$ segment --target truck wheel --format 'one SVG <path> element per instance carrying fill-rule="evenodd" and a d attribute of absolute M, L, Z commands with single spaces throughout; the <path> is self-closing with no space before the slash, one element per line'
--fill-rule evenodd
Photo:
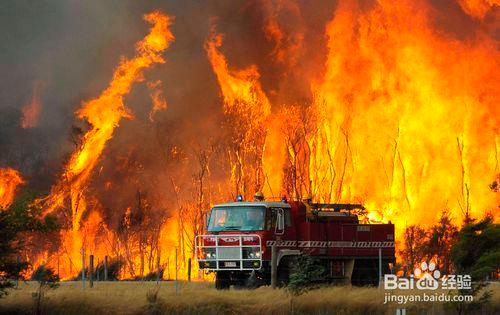
<path fill-rule="evenodd" d="M 230 276 L 228 272 L 217 272 L 216 275 L 215 286 L 217 290 L 225 290 L 230 288 Z"/>
<path fill-rule="evenodd" d="M 368 261 L 356 260 L 352 276 L 352 282 L 351 280 L 352 285 L 357 286 L 378 286 L 378 269 L 375 261 L 366 260 Z"/>

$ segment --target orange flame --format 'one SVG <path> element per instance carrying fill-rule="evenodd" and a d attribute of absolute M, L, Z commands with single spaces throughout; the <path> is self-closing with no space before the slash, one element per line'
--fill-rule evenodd
<path fill-rule="evenodd" d="M 271 105 L 261 86 L 259 79 L 260 75 L 255 65 L 251 65 L 247 68 L 242 70 L 230 69 L 225 56 L 218 50 L 222 45 L 223 35 L 216 33 L 214 26 L 210 38 L 205 42 L 205 47 L 214 72 L 218 81 L 224 101 L 224 111 L 227 116 L 239 120 L 231 122 L 231 127 L 237 129 L 238 139 L 235 140 L 235 147 L 230 150 L 229 158 L 231 166 L 231 178 L 236 194 L 242 194 L 248 197 L 256 191 L 262 189 L 266 174 L 263 174 L 261 162 L 263 153 L 263 146 L 265 142 L 267 119 L 271 113 Z"/>
<path fill-rule="evenodd" d="M 18 186 L 25 183 L 20 174 L 16 170 L 9 168 L 0 168 L 0 210 L 8 208 L 14 200 L 16 191 Z"/>
<path fill-rule="evenodd" d="M 451 207 L 455 219 L 461 218 L 466 210 L 473 216 L 480 216 L 486 211 L 494 211 L 499 203 L 499 196 L 487 188 L 498 172 L 499 109 L 498 105 L 499 55 L 495 42 L 484 38 L 477 42 L 459 42 L 434 32 L 429 24 L 428 13 L 411 1 L 379 1 L 376 6 L 364 13 L 351 2 L 341 3 L 327 29 L 329 51 L 324 78 L 313 86 L 322 124 L 316 138 L 310 168 L 335 186 L 332 193 L 313 179 L 314 193 L 327 201 L 362 201 L 384 221 L 391 220 L 401 229 L 408 224 L 429 224 L 435 221 L 440 210 Z M 335 173 L 330 171 L 326 156 L 332 156 Z"/>
<path fill-rule="evenodd" d="M 223 36 L 217 33 L 213 27 L 211 36 L 205 45 L 208 55 L 210 61 L 219 83 L 224 101 L 225 110 L 228 111 L 233 107 L 238 106 L 238 102 L 243 102 L 249 106 L 244 110 L 251 111 L 255 111 L 257 117 L 264 119 L 270 114 L 270 104 L 260 85 L 259 79 L 260 75 L 255 65 L 251 65 L 247 68 L 242 70 L 230 70 L 226 58 L 219 50 L 222 45 Z"/>
<path fill-rule="evenodd" d="M 123 59 L 114 73 L 113 78 L 106 90 L 97 98 L 84 103 L 82 108 L 77 113 L 78 118 L 87 120 L 92 127 L 84 136 L 81 147 L 72 155 L 66 169 L 63 181 L 55 188 L 50 196 L 46 213 L 49 213 L 62 203 L 65 196 L 69 194 L 72 200 L 72 210 L 77 210 L 79 202 L 84 202 L 79 199 L 85 183 L 90 175 L 102 153 L 106 144 L 112 137 L 115 129 L 122 118 L 128 118 L 132 117 L 123 104 L 123 97 L 130 92 L 133 83 L 142 79 L 142 72 L 155 63 L 163 63 L 165 59 L 160 55 L 170 44 L 174 38 L 169 29 L 171 18 L 160 13 L 157 12 L 145 15 L 145 20 L 153 24 L 149 34 L 135 46 L 137 54 L 132 60 Z M 81 215 L 81 211 L 73 221 L 73 226 L 78 228 Z"/>
<path fill-rule="evenodd" d="M 360 8 L 353 0 L 340 3 L 326 29 L 328 51 L 322 77 L 310 84 L 314 100 L 310 120 L 299 117 L 301 111 L 290 111 L 291 106 L 285 106 L 276 114 L 270 112 L 270 104 L 260 85 L 256 66 L 241 71 L 231 71 L 223 54 L 218 50 L 222 43 L 222 36 L 214 32 L 205 45 L 222 93 L 225 111 L 242 103 L 247 111 L 253 110 L 253 104 L 265 104 L 265 120 L 259 125 L 265 129 L 266 141 L 261 143 L 264 151 L 261 168 L 274 175 L 267 181 L 296 197 L 311 193 L 315 199 L 330 202 L 363 202 L 369 210 L 368 220 L 382 222 L 393 221 L 400 230 L 410 223 L 428 225 L 435 222 L 440 210 L 451 209 L 452 217 L 459 222 L 466 215 L 478 217 L 491 210 L 498 218 L 499 195 L 487 187 L 498 177 L 499 118 L 499 55 L 495 40 L 479 33 L 476 40 L 459 41 L 435 31 L 430 21 L 432 11 L 421 4 L 410 1 L 379 1 L 371 7 Z M 275 41 L 278 48 L 285 35 L 274 19 L 279 9 L 271 7 L 265 30 L 269 39 Z M 487 10 L 494 10 L 495 4 L 489 1 L 462 1 L 472 7 L 487 5 Z M 302 181 L 290 185 L 286 181 Z M 284 126 L 281 131 L 276 125 Z"/>
<path fill-rule="evenodd" d="M 82 217 L 86 210 L 89 203 L 85 190 L 87 182 L 104 150 L 106 144 L 112 137 L 122 118 L 131 118 L 132 116 L 123 103 L 123 99 L 130 91 L 134 83 L 143 79 L 143 71 L 155 64 L 166 62 L 160 54 L 168 48 L 174 37 L 169 28 L 172 18 L 157 11 L 144 16 L 145 20 L 153 25 L 148 35 L 142 40 L 136 44 L 136 56 L 131 59 L 123 58 L 115 71 L 112 79 L 108 86 L 99 97 L 83 103 L 83 107 L 76 112 L 78 118 L 87 120 L 91 127 L 83 137 L 81 146 L 72 154 L 61 181 L 53 187 L 50 195 L 44 200 L 45 214 L 49 214 L 64 205 L 66 197 L 70 197 L 71 205 L 71 230 L 63 232 L 64 252 L 68 255 L 71 262 L 73 272 L 81 269 L 80 251 L 83 247 L 89 247 L 96 235 L 95 227 L 102 226 L 99 215 L 94 210 L 82 227 Z M 90 204 L 96 204 L 95 200 L 91 200 Z M 108 243 L 114 240 L 108 238 Z"/>

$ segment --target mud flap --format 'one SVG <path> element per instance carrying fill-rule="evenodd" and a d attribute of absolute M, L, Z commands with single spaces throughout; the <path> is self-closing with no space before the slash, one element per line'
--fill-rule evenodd
<path fill-rule="evenodd" d="M 350 285 L 352 280 L 352 276 L 354 268 L 354 264 L 355 260 L 354 259 L 350 259 L 350 260 L 345 261 L 344 266 L 344 272 L 345 280 L 345 284 Z"/>

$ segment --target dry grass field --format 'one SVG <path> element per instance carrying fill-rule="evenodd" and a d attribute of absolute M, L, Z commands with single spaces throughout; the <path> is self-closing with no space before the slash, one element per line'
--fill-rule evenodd
<path fill-rule="evenodd" d="M 284 290 L 273 290 L 268 287 L 251 290 L 242 290 L 216 291 L 212 283 L 201 282 L 179 283 L 177 293 L 174 282 L 162 282 L 158 285 L 154 282 L 96 282 L 92 289 L 87 286 L 84 291 L 79 282 L 63 282 L 58 289 L 47 291 L 42 306 L 42 314 L 207 314 L 372 314 L 395 314 L 397 308 L 406 308 L 406 314 L 457 314 L 456 310 L 452 309 L 441 303 L 408 303 L 403 306 L 395 304 L 384 305 L 384 290 L 373 288 L 327 287 L 311 291 L 303 295 L 293 298 Z M 0 314 L 33 314 L 34 300 L 32 293 L 36 292 L 37 284 L 30 282 L 20 284 L 19 289 L 10 291 L 7 297 L 0 299 Z M 493 293 L 491 303 L 480 310 L 480 314 L 500 314 L 500 285 L 494 284 L 489 287 Z M 154 292 L 158 292 L 156 299 Z"/>

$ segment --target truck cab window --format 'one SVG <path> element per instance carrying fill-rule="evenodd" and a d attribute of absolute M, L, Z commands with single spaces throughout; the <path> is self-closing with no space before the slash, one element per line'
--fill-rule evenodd
<path fill-rule="evenodd" d="M 267 230 L 270 230 L 274 231 L 276 226 L 276 220 L 277 216 L 278 208 L 269 208 L 267 212 L 266 220 L 266 224 Z M 292 225 L 291 218 L 290 209 L 285 208 L 284 210 L 283 208 L 284 216 L 284 222 L 285 227 L 291 227 Z"/>

